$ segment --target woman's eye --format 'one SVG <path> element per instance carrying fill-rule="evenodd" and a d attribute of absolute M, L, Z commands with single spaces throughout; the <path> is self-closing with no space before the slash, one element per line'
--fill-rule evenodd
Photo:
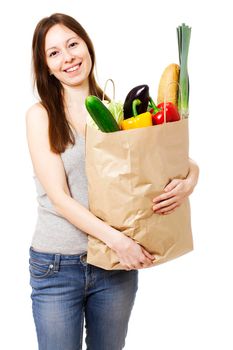
<path fill-rule="evenodd" d="M 52 51 L 49 55 L 49 57 L 53 57 L 57 55 L 56 54 L 59 52 L 57 51 Z"/>
<path fill-rule="evenodd" d="M 77 42 L 73 42 L 71 43 L 70 43 L 69 47 L 74 47 L 78 45 L 78 43 Z"/>

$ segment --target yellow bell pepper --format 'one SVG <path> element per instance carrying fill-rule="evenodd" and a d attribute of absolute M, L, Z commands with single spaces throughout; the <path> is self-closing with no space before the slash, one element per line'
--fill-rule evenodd
<path fill-rule="evenodd" d="M 136 106 L 142 103 L 141 102 L 139 99 L 135 99 L 132 104 L 133 114 L 134 116 L 130 118 L 126 119 L 121 122 L 120 126 L 122 130 L 126 130 L 131 129 L 145 127 L 154 125 L 152 123 L 152 116 L 150 112 L 146 112 L 138 115 L 137 114 Z"/>
<path fill-rule="evenodd" d="M 126 119 L 121 122 L 121 128 L 122 130 L 126 130 L 130 129 L 143 127 L 152 126 L 152 117 L 150 112 L 146 112 L 137 116 Z"/>

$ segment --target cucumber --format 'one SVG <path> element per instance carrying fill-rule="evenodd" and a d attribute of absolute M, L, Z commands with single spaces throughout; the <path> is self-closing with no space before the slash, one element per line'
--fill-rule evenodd
<path fill-rule="evenodd" d="M 87 110 L 94 121 L 99 128 L 102 132 L 111 132 L 117 131 L 121 130 L 117 123 L 112 114 L 99 98 L 93 95 L 89 95 L 85 100 L 85 105 Z"/>

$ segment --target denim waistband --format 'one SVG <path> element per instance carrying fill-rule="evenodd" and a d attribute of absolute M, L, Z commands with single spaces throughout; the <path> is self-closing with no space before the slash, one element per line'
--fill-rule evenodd
<path fill-rule="evenodd" d="M 48 253 L 35 251 L 31 246 L 29 252 L 30 254 L 30 258 L 33 259 L 38 260 L 42 262 L 53 262 L 54 264 L 55 269 L 61 265 L 69 265 L 78 264 L 83 263 L 81 264 L 86 264 L 86 262 L 87 252 L 81 253 L 82 254 L 66 255 L 58 253 Z"/>

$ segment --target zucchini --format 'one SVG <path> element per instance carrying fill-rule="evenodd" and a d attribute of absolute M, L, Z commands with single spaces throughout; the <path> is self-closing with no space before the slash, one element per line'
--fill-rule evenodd
<path fill-rule="evenodd" d="M 102 132 L 111 132 L 117 131 L 121 130 L 117 123 L 112 114 L 99 98 L 93 95 L 89 95 L 85 100 L 85 102 L 86 108 L 92 118 L 96 124 Z"/>

